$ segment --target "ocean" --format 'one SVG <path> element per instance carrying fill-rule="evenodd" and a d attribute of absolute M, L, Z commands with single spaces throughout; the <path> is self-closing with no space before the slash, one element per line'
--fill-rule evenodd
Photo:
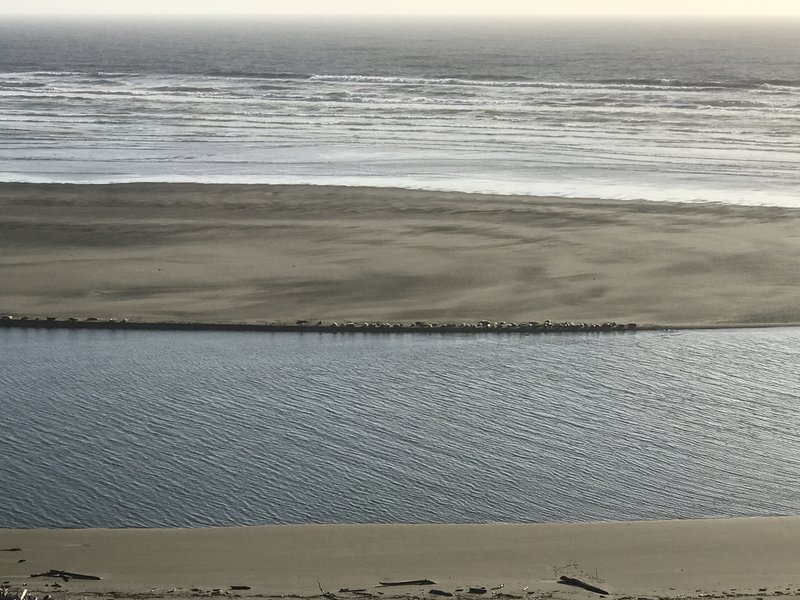
<path fill-rule="evenodd" d="M 456 523 L 627 520 L 800 514 L 800 397 L 797 386 L 800 329 L 778 329 L 547 335 L 398 335 L 0 329 L 0 403 L 3 433 L 0 437 L 0 527 L 51 527 L 196 526 L 283 523 Z"/>
<path fill-rule="evenodd" d="M 550 196 L 716 202 L 800 206 L 800 21 L 720 21 L 408 20 L 370 20 L 24 21 L 0 21 L 0 181 L 47 182 L 91 182 L 168 181 L 366 185 Z"/>

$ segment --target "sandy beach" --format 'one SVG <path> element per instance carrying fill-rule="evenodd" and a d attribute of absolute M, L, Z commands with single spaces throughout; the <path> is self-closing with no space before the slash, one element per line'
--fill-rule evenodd
<path fill-rule="evenodd" d="M 561 199 L 346 187 L 167 184 L 72 185 L 1 184 L 0 193 L 0 314 L 67 317 L 126 318 L 151 321 L 250 322 L 309 320 L 346 321 L 521 321 L 632 322 L 663 325 L 738 325 L 800 322 L 800 289 L 796 280 L 796 260 L 800 253 L 800 210 L 766 207 Z"/>
<path fill-rule="evenodd" d="M 318 583 L 339 598 L 412 596 L 431 597 L 430 588 L 469 598 L 594 598 L 599 594 L 557 583 L 561 576 L 574 577 L 603 589 L 614 597 L 680 598 L 687 597 L 798 597 L 797 557 L 800 552 L 800 517 L 775 518 L 617 523 L 472 525 L 303 525 L 212 529 L 108 530 L 0 530 L 0 580 L 15 590 L 26 584 L 32 594 L 49 593 L 57 598 L 78 596 L 163 597 L 226 594 L 238 595 L 319 596 Z M 97 581 L 30 578 L 31 574 L 55 569 L 102 577 Z M 379 581 L 430 579 L 433 584 L 381 588 Z M 486 587 L 487 594 L 468 594 L 468 587 Z M 249 590 L 231 590 L 231 586 L 248 586 Z M 339 592 L 345 588 L 364 592 Z"/>

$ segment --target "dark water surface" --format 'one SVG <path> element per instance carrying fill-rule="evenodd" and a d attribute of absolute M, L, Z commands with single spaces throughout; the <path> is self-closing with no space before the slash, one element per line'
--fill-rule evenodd
<path fill-rule="evenodd" d="M 800 329 L 507 336 L 60 331 L 0 329 L 0 482 L 0 526 L 185 526 L 325 522 L 462 522 L 680 518 L 800 513 Z"/>

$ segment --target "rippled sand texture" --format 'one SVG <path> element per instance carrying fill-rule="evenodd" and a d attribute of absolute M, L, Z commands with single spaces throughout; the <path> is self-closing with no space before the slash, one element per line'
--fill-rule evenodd
<path fill-rule="evenodd" d="M 0 312 L 15 314 L 232 322 L 308 319 L 414 321 L 507 320 L 613 321 L 678 325 L 800 322 L 800 291 L 796 279 L 800 242 L 800 211 L 785 208 L 558 199 L 343 187 L 169 184 L 77 185 L 2 184 L 0 192 Z"/>

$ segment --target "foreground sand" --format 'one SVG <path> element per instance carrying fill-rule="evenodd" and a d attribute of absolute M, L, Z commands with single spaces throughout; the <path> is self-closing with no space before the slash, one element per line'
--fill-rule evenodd
<path fill-rule="evenodd" d="M 363 188 L 141 184 L 96 186 L 0 184 L 0 314 L 232 322 L 292 321 L 296 319 L 350 321 L 462 321 L 466 320 L 628 322 L 668 325 L 800 323 L 800 285 L 797 280 L 797 258 L 800 254 L 800 210 L 760 207 L 554 199 Z"/>
<path fill-rule="evenodd" d="M 357 596 L 339 588 L 359 589 L 376 598 L 404 595 L 433 597 L 426 591 L 435 588 L 472 598 L 598 598 L 596 594 L 555 583 L 560 575 L 576 577 L 606 589 L 613 597 L 791 596 L 800 594 L 797 558 L 800 554 L 800 517 L 623 523 L 495 525 L 321 525 L 179 530 L 0 530 L 0 548 L 21 547 L 21 552 L 0 552 L 0 581 L 8 581 L 14 590 L 26 583 L 33 594 L 52 593 L 56 598 L 108 594 L 154 596 L 208 595 L 214 590 L 245 595 L 319 595 L 318 582 L 344 600 Z M 102 576 L 101 582 L 72 580 L 57 589 L 47 586 L 56 579 L 30 579 L 29 574 L 54 569 Z M 432 579 L 437 585 L 394 588 L 376 587 L 380 580 Z M 456 593 L 456 589 L 474 586 L 498 587 L 483 596 Z M 231 585 L 247 585 L 250 591 L 228 592 Z"/>

